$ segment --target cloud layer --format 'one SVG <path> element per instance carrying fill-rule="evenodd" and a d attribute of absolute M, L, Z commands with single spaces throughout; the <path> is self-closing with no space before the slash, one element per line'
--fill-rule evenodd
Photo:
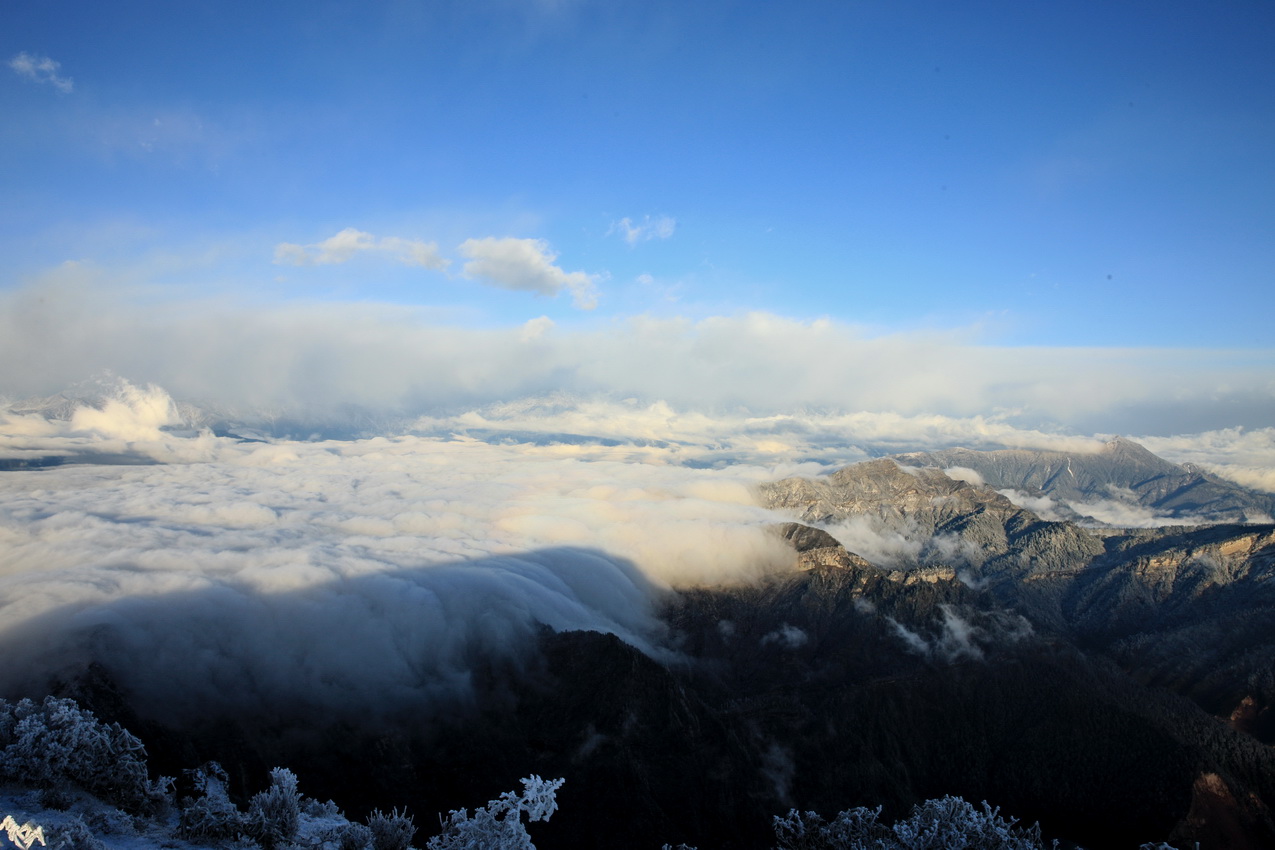
<path fill-rule="evenodd" d="M 174 408 L 161 390 L 131 388 L 131 395 L 59 422 L 15 415 L 0 429 L 45 451 L 126 452 L 167 462 L 148 465 L 80 465 L 0 474 L 0 649 L 6 659 L 0 686 L 10 693 L 39 688 L 46 675 L 70 674 L 97 660 L 148 710 L 171 719 L 198 713 L 287 710 L 319 717 L 464 700 L 476 653 L 516 659 L 539 625 L 612 632 L 657 657 L 667 653 L 652 607 L 669 586 L 745 581 L 792 564 L 793 552 L 765 528 L 780 517 L 753 504 L 751 481 L 774 473 L 765 469 L 697 470 L 615 457 L 586 460 L 555 448 L 405 436 L 348 442 L 245 443 L 209 435 L 182 436 L 169 430 Z"/>
<path fill-rule="evenodd" d="M 517 661 L 540 625 L 611 632 L 659 658 L 671 654 L 653 610 L 664 592 L 682 586 L 746 582 L 792 566 L 795 555 L 768 527 L 789 517 L 757 507 L 752 486 L 792 474 L 813 474 L 867 454 L 847 441 L 865 436 L 921 444 L 961 436 L 1082 447 L 1095 441 L 954 418 L 851 415 L 746 417 L 676 412 L 670 405 L 544 398 L 415 421 L 415 433 L 355 440 L 245 442 L 191 429 L 193 411 L 156 388 L 118 382 L 92 405 L 68 400 L 39 412 L 10 408 L 0 416 L 0 457 L 93 459 L 99 462 L 0 473 L 0 692 L 38 692 L 49 675 L 70 675 L 97 661 L 152 715 L 177 722 L 202 714 L 280 711 L 308 720 L 442 708 L 466 701 L 476 656 Z M 832 529 L 851 548 L 881 564 L 910 563 L 945 540 L 885 532 L 867 519 Z M 945 658 L 977 654 L 968 624 L 946 614 L 937 644 L 913 635 L 919 650 Z M 1232 448 L 1247 460 L 1265 457 L 1246 431 L 1228 443 L 1213 434 L 1212 445 Z M 806 636 L 782 629 L 767 640 L 796 647 Z M 941 551 L 946 563 L 960 563 L 960 551 Z M 1209 442 L 1179 443 L 1203 454 Z"/>
<path fill-rule="evenodd" d="M 136 382 L 161 384 L 177 398 L 241 410 L 264 409 L 295 416 L 340 411 L 352 404 L 375 414 L 401 416 L 452 414 L 509 401 L 565 393 L 574 399 L 635 399 L 641 407 L 663 402 L 685 415 L 776 417 L 772 428 L 781 442 L 808 415 L 841 417 L 883 440 L 925 430 L 966 430 L 972 443 L 1003 432 L 1010 446 L 1021 432 L 1171 435 L 1268 427 L 1275 418 L 1275 389 L 1270 380 L 1272 355 L 1184 350 L 1006 348 L 979 344 L 964 333 L 938 331 L 872 335 L 855 326 L 826 320 L 806 321 L 761 313 L 691 319 L 643 316 L 566 328 L 539 319 L 513 327 L 463 327 L 431 321 L 421 310 L 397 305 L 316 303 L 244 304 L 228 299 L 157 301 L 149 291 L 131 295 L 79 266 L 69 265 L 40 283 L 0 294 L 0 361 L 11 366 L 0 379 L 0 391 L 12 398 L 51 394 L 107 368 Z M 588 293 L 585 277 L 556 270 L 544 246 L 521 240 L 469 241 L 466 273 L 541 292 L 578 285 L 577 299 Z"/>

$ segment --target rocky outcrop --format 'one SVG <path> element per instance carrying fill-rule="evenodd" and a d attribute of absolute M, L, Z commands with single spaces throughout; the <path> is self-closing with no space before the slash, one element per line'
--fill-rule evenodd
<path fill-rule="evenodd" d="M 834 528 L 856 521 L 856 534 L 892 535 L 912 541 L 917 552 L 911 563 L 878 564 L 884 566 L 945 566 L 966 572 L 970 580 L 1000 582 L 1045 573 L 1080 570 L 1105 550 L 1100 536 L 1071 523 L 1045 521 L 988 487 L 975 485 L 949 476 L 938 468 L 910 468 L 888 458 L 851 465 L 823 479 L 790 478 L 761 487 L 762 501 L 770 507 L 791 512 L 801 522 Z"/>

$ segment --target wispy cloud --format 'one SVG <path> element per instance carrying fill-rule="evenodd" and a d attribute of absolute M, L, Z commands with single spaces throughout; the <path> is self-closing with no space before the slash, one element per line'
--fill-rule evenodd
<path fill-rule="evenodd" d="M 307 245 L 280 243 L 275 247 L 274 260 L 275 264 L 299 266 L 343 264 L 361 253 L 376 253 L 389 255 L 403 264 L 433 269 L 443 269 L 451 262 L 439 255 L 437 243 L 395 237 L 377 237 L 372 234 L 352 228 L 346 228 L 331 237 L 320 242 Z"/>
<path fill-rule="evenodd" d="M 468 239 L 459 246 L 460 253 L 470 260 L 464 264 L 463 274 L 469 278 L 478 279 L 502 288 L 532 292 L 552 296 L 564 290 L 571 292 L 576 307 L 587 310 L 596 307 L 596 283 L 599 277 L 581 271 L 567 272 L 553 263 L 558 257 L 544 240 L 533 239 L 488 237 L 479 239 Z"/>
<path fill-rule="evenodd" d="M 9 67 L 21 76 L 39 83 L 47 83 L 64 93 L 71 93 L 73 89 L 73 80 L 68 77 L 59 76 L 60 63 L 46 56 L 35 56 L 21 51 L 9 61 Z"/>
<path fill-rule="evenodd" d="M 655 239 L 667 239 L 673 236 L 676 228 L 676 220 L 669 216 L 658 216 L 653 218 L 649 215 L 644 215 L 641 221 L 635 221 L 627 216 L 613 223 L 608 233 L 617 233 L 630 245 Z"/>

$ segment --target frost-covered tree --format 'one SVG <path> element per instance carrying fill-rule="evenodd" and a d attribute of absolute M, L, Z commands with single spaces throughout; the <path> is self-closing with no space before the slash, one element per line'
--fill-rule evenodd
<path fill-rule="evenodd" d="M 408 850 L 412 838 L 416 831 L 413 819 L 395 809 L 387 815 L 378 809 L 369 814 L 368 822 L 373 850 Z"/>
<path fill-rule="evenodd" d="M 564 783 L 565 779 L 545 780 L 534 774 L 521 780 L 525 790 L 521 793 L 507 791 L 481 809 L 477 809 L 471 817 L 465 809 L 451 811 L 443 825 L 443 832 L 428 841 L 428 850 L 536 850 L 520 817 L 525 813 L 529 822 L 547 821 L 557 809 L 556 792 Z"/>
<path fill-rule="evenodd" d="M 332 831 L 329 837 L 336 846 L 336 850 L 365 850 L 372 846 L 373 838 L 372 830 L 366 825 L 355 823 L 346 823 Z"/>
<path fill-rule="evenodd" d="M 1018 826 L 1015 818 L 1001 818 L 998 809 L 983 801 L 980 810 L 960 797 L 946 796 L 915 806 L 910 816 L 894 825 L 894 832 L 902 847 L 912 850 L 948 850 L 952 848 L 968 848 L 972 850 L 1036 850 L 1043 847 L 1039 824 L 1026 828 Z"/>
<path fill-rule="evenodd" d="M 857 850 L 869 848 L 895 848 L 893 832 L 888 827 L 877 822 L 882 808 L 870 809 L 861 807 L 841 812 L 830 823 L 815 812 L 800 813 L 794 809 L 784 816 L 776 816 L 772 822 L 779 850 Z"/>
<path fill-rule="evenodd" d="M 245 833 L 244 817 L 227 795 L 228 776 L 218 762 L 209 762 L 202 766 L 185 772 L 196 795 L 182 800 L 177 834 L 186 839 L 202 840 L 231 839 Z"/>
<path fill-rule="evenodd" d="M 927 801 L 914 807 L 909 816 L 889 828 L 878 821 L 881 809 L 857 808 L 841 812 L 830 823 L 814 812 L 799 813 L 796 809 L 773 820 L 778 850 L 1044 850 L 1039 825 L 1026 828 L 1018 826 L 1016 820 L 1001 818 L 998 809 L 983 801 L 980 809 L 958 797 L 948 796 Z"/>
<path fill-rule="evenodd" d="M 49 846 L 58 850 L 107 850 L 106 845 L 94 835 L 92 831 L 80 817 L 74 817 L 69 820 L 52 832 L 51 838 L 52 842 Z"/>
<path fill-rule="evenodd" d="M 271 787 L 258 793 L 251 798 L 245 823 L 248 833 L 266 850 L 272 850 L 278 846 L 292 841 L 296 836 L 300 821 L 301 796 L 297 786 L 297 777 L 288 768 L 276 767 L 270 771 Z"/>
<path fill-rule="evenodd" d="M 27 698 L 13 704 L 0 699 L 0 777 L 46 789 L 65 784 L 75 785 L 125 809 L 136 812 L 152 811 L 165 803 L 172 780 L 163 776 L 154 782 L 149 779 L 145 749 L 140 740 L 116 723 L 106 724 L 99 721 L 91 711 L 81 709 L 74 700 L 49 697 L 37 704 Z"/>

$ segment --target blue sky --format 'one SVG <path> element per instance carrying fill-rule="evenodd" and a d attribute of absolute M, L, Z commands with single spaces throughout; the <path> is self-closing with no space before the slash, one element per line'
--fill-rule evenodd
<path fill-rule="evenodd" d="M 0 132 L 0 288 L 30 291 L 74 261 L 88 288 L 118 292 L 117 303 L 235 304 L 246 313 L 300 302 L 409 305 L 431 322 L 470 329 L 514 327 L 546 315 L 557 327 L 599 332 L 637 316 L 699 321 L 757 311 L 806 323 L 826 318 L 871 336 L 928 332 L 993 346 L 1238 349 L 1267 411 L 1272 408 L 1270 323 L 1275 278 L 1275 7 L 1264 3 L 965 3 L 490 0 L 396 3 L 106 3 L 9 2 L 0 7 L 0 109 L 6 117 Z"/>

